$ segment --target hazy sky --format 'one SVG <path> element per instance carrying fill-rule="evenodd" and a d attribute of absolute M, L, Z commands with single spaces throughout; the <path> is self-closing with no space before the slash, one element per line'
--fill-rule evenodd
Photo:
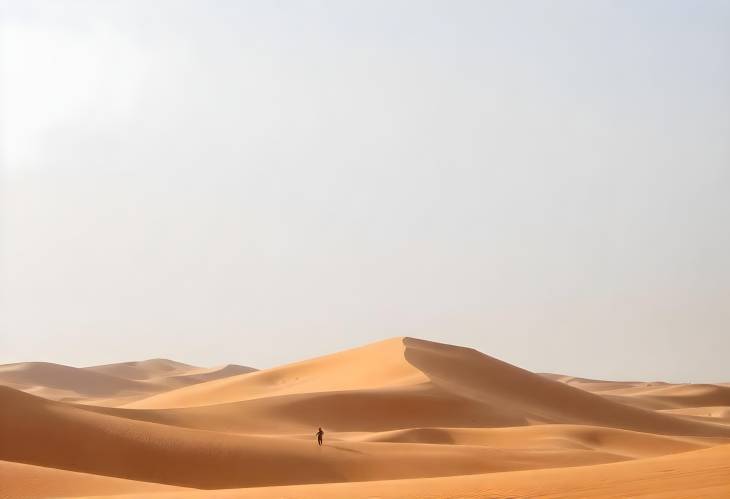
<path fill-rule="evenodd" d="M 601 378 L 730 382 L 730 1 L 290 1 L 0 1 L 0 132 L 2 153 L 0 363 L 43 359 L 77 366 L 163 356 L 202 365 L 234 362 L 263 368 L 404 334 L 472 347 L 526 368 Z"/>

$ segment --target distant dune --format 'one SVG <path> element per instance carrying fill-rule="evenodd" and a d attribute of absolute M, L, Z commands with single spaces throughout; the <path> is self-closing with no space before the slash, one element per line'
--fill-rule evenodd
<path fill-rule="evenodd" d="M 167 359 L 149 359 L 149 360 L 101 365 L 83 368 L 83 370 L 97 372 L 116 377 L 134 380 L 147 380 L 185 373 L 200 368 L 195 366 L 174 361 Z"/>
<path fill-rule="evenodd" d="M 220 367 L 208 368 L 202 368 L 165 359 L 151 359 L 145 361 L 120 363 L 88 367 L 83 369 L 132 380 L 142 380 L 155 383 L 167 383 L 169 389 L 173 387 L 186 386 L 202 382 L 257 371 L 254 368 L 231 364 Z"/>
<path fill-rule="evenodd" d="M 114 397 L 122 397 L 134 394 L 151 394 L 157 391 L 156 387 L 133 380 L 121 378 L 102 373 L 50 363 L 27 362 L 23 363 L 0 366 L 0 383 L 21 390 L 51 399 L 75 401 L 91 398 Z"/>
<path fill-rule="evenodd" d="M 243 366 L 229 365 L 217 368 L 201 368 L 164 359 L 152 359 L 152 360 L 78 368 L 50 363 L 32 362 L 4 365 L 0 365 L 0 385 L 8 386 L 49 399 L 62 401 L 100 405 L 117 405 L 181 387 L 243 373 L 256 371 L 255 369 Z"/>
<path fill-rule="evenodd" d="M 627 492 L 637 496 L 674 491 L 715 494 L 726 491 L 715 477 L 728 470 L 726 463 L 730 446 L 728 386 L 602 381 L 553 374 L 536 375 L 471 349 L 410 338 L 396 338 L 361 347 L 262 371 L 236 365 L 207 369 L 162 359 L 79 368 L 40 363 L 0 365 L 0 469 L 0 497 L 74 497 L 117 494 L 140 497 L 482 497 L 486 492 L 496 497 L 516 493 L 538 497 L 615 497 Z M 312 435 L 320 425 L 325 429 L 325 445 L 318 448 Z M 677 470 L 663 481 L 658 478 L 664 468 Z M 539 480 L 523 477 L 524 469 L 541 475 Z"/>
<path fill-rule="evenodd" d="M 560 375 L 544 374 L 544 376 L 590 392 L 597 393 L 612 400 L 625 404 L 652 410 L 668 410 L 675 409 L 679 411 L 689 408 L 699 408 L 711 406 L 730 406 L 730 387 L 722 384 L 672 384 L 661 382 L 618 382 L 591 380 Z"/>

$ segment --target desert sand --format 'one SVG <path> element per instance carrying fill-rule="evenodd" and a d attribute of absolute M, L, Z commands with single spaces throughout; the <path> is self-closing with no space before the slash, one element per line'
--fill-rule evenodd
<path fill-rule="evenodd" d="M 163 359 L 79 368 L 43 363 L 0 365 L 0 498 L 117 496 L 154 498 L 260 497 L 265 498 L 630 497 L 730 497 L 730 385 L 672 384 L 654 381 L 617 382 L 529 372 L 471 349 L 410 338 L 396 338 L 263 371 L 236 365 L 207 369 Z M 325 445 L 318 447 L 313 433 L 321 426 L 325 431 Z"/>

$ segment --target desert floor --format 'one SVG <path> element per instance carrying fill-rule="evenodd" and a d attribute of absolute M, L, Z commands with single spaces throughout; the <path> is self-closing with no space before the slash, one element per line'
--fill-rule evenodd
<path fill-rule="evenodd" d="M 611 382 L 528 372 L 470 349 L 409 338 L 396 338 L 339 353 L 261 371 L 237 365 L 206 369 L 162 359 L 82 368 L 35 362 L 0 366 L 0 498 L 61 497 L 230 498 L 590 498 L 730 497 L 730 384 L 671 384 L 660 382 Z M 314 435 L 319 426 L 325 430 L 324 446 L 318 446 Z"/>

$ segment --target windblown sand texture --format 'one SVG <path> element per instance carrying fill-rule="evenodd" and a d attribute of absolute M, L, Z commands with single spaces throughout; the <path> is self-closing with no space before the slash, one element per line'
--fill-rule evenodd
<path fill-rule="evenodd" d="M 730 388 L 726 385 L 677 385 L 658 382 L 611 382 L 529 372 L 470 349 L 409 338 L 396 338 L 339 353 L 261 371 L 234 365 L 209 370 L 162 359 L 80 368 L 44 363 L 0 365 L 0 498 L 60 497 L 229 498 L 328 498 L 703 497 L 730 497 Z M 320 425 L 325 431 L 325 446 L 317 447 L 314 435 Z"/>

